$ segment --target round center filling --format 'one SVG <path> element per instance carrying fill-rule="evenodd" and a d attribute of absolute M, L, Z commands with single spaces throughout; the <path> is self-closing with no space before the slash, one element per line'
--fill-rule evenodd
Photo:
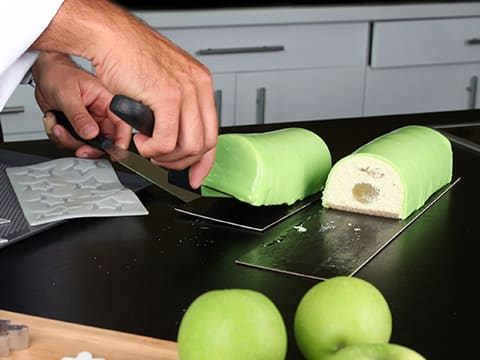
<path fill-rule="evenodd" d="M 364 204 L 368 204 L 372 202 L 378 196 L 380 192 L 379 189 L 367 183 L 356 183 L 352 190 L 352 194 L 355 200 L 359 202 Z"/>

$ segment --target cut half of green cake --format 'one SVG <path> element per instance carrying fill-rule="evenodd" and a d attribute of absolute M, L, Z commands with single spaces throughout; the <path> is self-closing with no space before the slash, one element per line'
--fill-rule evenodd
<path fill-rule="evenodd" d="M 260 133 L 236 134 L 220 134 L 218 141 L 214 166 L 202 184 L 202 195 L 209 196 L 230 196 L 255 206 L 268 205 L 292 204 L 322 190 L 328 173 L 331 167 L 331 157 L 329 149 L 321 137 L 308 129 L 293 127 Z"/>
<path fill-rule="evenodd" d="M 453 157 L 451 143 L 443 134 L 429 127 L 416 125 L 409 125 L 383 135 L 362 146 L 353 153 L 339 160 L 332 168 L 328 176 L 322 198 L 323 207 L 392 218 L 405 219 L 413 212 L 423 206 L 429 197 L 443 186 L 451 182 L 453 165 Z"/>

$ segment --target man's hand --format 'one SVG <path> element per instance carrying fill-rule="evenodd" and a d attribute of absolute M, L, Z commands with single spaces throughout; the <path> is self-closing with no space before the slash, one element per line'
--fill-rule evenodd
<path fill-rule="evenodd" d="M 109 40 L 112 45 L 107 53 L 102 54 L 97 52 L 90 55 L 98 77 L 113 92 L 126 95 L 142 102 L 154 112 L 155 122 L 152 138 L 142 134 L 135 134 L 134 140 L 140 155 L 151 159 L 154 163 L 172 169 L 182 169 L 191 165 L 190 182 L 193 187 L 198 187 L 213 165 L 215 147 L 218 134 L 218 123 L 213 94 L 213 82 L 209 70 L 184 51 L 138 20 L 129 17 L 116 21 L 117 28 L 103 33 Z"/>
<path fill-rule="evenodd" d="M 48 110 L 56 110 L 63 111 L 79 135 L 86 139 L 92 139 L 100 133 L 114 141 L 117 146 L 128 149 L 131 137 L 131 127 L 122 121 L 115 115 L 109 111 L 109 105 L 113 96 L 100 82 L 95 76 L 79 67 L 66 55 L 56 53 L 42 52 L 32 69 L 36 85 L 35 94 L 38 103 L 45 115 L 45 127 L 48 137 L 59 146 L 74 149 L 78 157 L 98 157 L 103 153 L 75 139 L 60 125 L 56 124 L 55 118 L 52 113 L 47 113 Z"/>
<path fill-rule="evenodd" d="M 141 102 L 154 112 L 155 122 L 152 138 L 142 134 L 136 134 L 134 140 L 140 154 L 157 164 L 173 169 L 181 169 L 191 166 L 190 175 L 190 185 L 195 188 L 199 186 L 213 165 L 218 134 L 218 123 L 213 94 L 213 81 L 209 70 L 194 58 L 150 27 L 115 4 L 104 0 L 65 0 L 57 15 L 43 34 L 31 48 L 42 51 L 49 50 L 81 56 L 91 61 L 95 68 L 96 75 L 103 85 L 113 94 L 121 94 Z"/>

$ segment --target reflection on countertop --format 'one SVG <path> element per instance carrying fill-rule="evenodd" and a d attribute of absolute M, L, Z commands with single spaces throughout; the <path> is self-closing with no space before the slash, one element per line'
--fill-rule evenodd
<path fill-rule="evenodd" d="M 458 144 L 473 150 L 480 152 L 480 122 L 471 122 L 471 123 L 444 125 L 435 126 L 433 127 L 441 131 L 452 141 Z"/>

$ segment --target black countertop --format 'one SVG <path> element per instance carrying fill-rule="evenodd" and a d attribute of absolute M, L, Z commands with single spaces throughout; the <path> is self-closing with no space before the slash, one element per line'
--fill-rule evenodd
<path fill-rule="evenodd" d="M 149 216 L 111 218 L 77 219 L 68 221 L 37 235 L 0 250 L 0 309 L 14 311 L 171 340 L 175 340 L 179 323 L 185 310 L 192 301 L 204 291 L 221 288 L 246 288 L 258 290 L 270 297 L 281 311 L 288 329 L 289 341 L 288 359 L 302 359 L 294 342 L 292 322 L 297 304 L 306 291 L 315 284 L 315 280 L 255 269 L 234 264 L 235 260 L 261 243 L 265 234 L 201 221 L 174 213 L 173 208 L 179 202 L 152 186 L 139 192 L 139 197 L 150 212 Z M 475 353 L 476 333 L 472 328 L 477 306 L 473 301 L 478 279 L 476 244 L 480 236 L 477 228 L 480 175 L 480 160 L 478 151 L 454 143 L 454 175 L 463 179 L 452 190 L 368 263 L 356 276 L 368 280 L 380 289 L 390 304 L 393 316 L 392 342 L 403 344 L 417 350 L 429 359 L 470 358 Z M 441 124 L 473 122 L 479 120 L 480 111 L 458 111 L 454 112 L 352 119 L 227 128 L 223 132 L 263 131 L 281 127 L 302 126 L 317 131 L 329 145 L 335 161 L 374 137 L 405 124 Z M 0 147 L 47 156 L 65 156 L 47 141 L 4 143 Z"/>

